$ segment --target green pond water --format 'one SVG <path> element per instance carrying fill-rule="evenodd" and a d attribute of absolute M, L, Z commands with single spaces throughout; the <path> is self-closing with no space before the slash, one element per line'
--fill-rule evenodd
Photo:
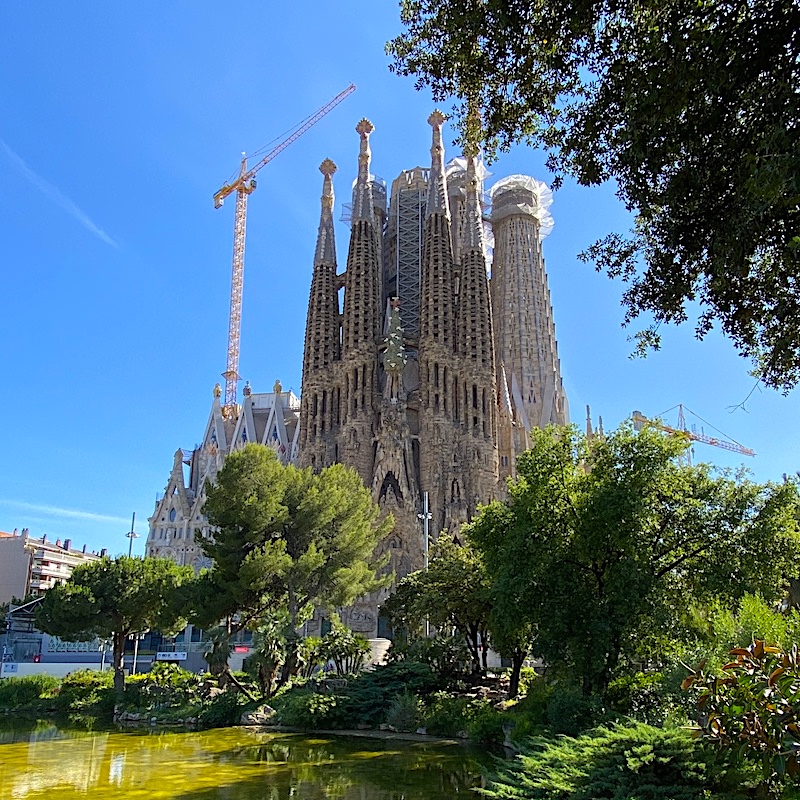
<path fill-rule="evenodd" d="M 480 798 L 473 788 L 481 785 L 480 769 L 490 761 L 489 756 L 459 746 L 369 738 L 270 733 L 238 728 L 191 732 L 133 730 L 89 731 L 60 727 L 50 721 L 29 724 L 0 719 L 0 800 L 55 800 L 123 798 L 226 800 L 321 800 L 326 797 L 347 800 L 443 800 L 447 798 Z"/>

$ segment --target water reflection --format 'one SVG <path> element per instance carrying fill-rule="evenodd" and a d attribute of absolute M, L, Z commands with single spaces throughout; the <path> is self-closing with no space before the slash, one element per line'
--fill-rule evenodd
<path fill-rule="evenodd" d="M 0 800 L 50 800 L 56 791 L 60 800 L 90 796 L 94 800 L 125 797 L 213 800 L 282 800 L 287 797 L 308 800 L 440 800 L 457 797 L 478 798 L 471 788 L 480 784 L 480 763 L 486 760 L 457 746 L 439 747 L 428 744 L 341 737 L 309 737 L 292 734 L 270 734 L 236 728 L 197 732 L 83 731 L 63 728 L 47 722 L 26 729 L 0 725 Z"/>

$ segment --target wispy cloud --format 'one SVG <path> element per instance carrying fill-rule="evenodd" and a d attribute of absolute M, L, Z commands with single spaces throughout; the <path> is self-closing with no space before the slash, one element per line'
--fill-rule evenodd
<path fill-rule="evenodd" d="M 86 511 L 39 504 L 35 504 L 0 498 L 0 505 L 37 513 L 50 517 L 65 519 L 75 519 L 96 522 L 105 522 L 117 524 L 130 524 L 128 519 Z"/>
<path fill-rule="evenodd" d="M 0 147 L 14 167 L 31 183 L 53 202 L 59 206 L 89 231 L 104 242 L 115 248 L 119 248 L 118 243 L 92 221 L 90 217 L 75 204 L 70 198 L 65 195 L 55 186 L 32 170 L 22 158 L 8 146 L 6 142 L 0 137 Z"/>

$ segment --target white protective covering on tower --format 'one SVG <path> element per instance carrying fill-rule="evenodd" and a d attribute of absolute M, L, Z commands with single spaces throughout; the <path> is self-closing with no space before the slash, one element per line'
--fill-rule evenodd
<path fill-rule="evenodd" d="M 493 185 L 489 191 L 494 206 L 496 194 L 517 190 L 522 190 L 530 193 L 533 204 L 516 202 L 515 204 L 520 211 L 531 214 L 539 221 L 539 238 L 540 242 L 550 234 L 554 226 L 554 221 L 549 209 L 553 201 L 552 191 L 545 183 L 530 176 L 515 174 L 502 179 Z"/>

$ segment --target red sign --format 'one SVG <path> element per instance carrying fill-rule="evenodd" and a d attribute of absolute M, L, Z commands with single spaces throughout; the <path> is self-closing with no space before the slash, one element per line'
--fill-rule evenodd
<path fill-rule="evenodd" d="M 249 651 L 249 647 L 245 646 L 235 646 L 234 648 L 234 652 L 237 653 L 248 653 Z"/>

